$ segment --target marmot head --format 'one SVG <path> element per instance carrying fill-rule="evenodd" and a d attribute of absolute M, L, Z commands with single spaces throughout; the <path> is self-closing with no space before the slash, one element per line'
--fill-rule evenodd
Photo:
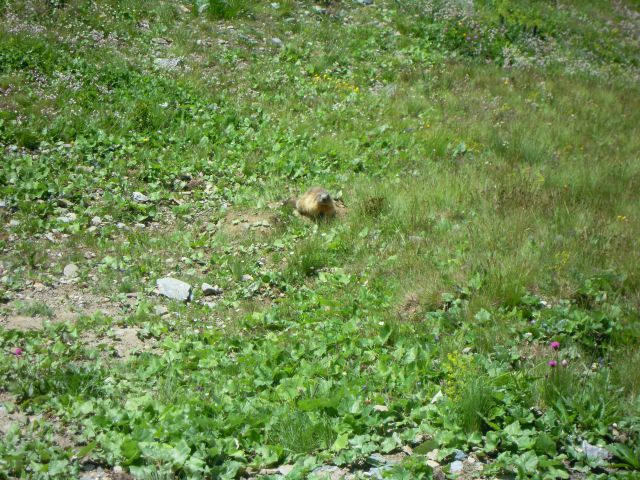
<path fill-rule="evenodd" d="M 323 191 L 319 191 L 316 195 L 316 199 L 319 204 L 322 204 L 327 205 L 332 203 L 332 199 L 330 195 L 326 190 L 321 190 Z"/>

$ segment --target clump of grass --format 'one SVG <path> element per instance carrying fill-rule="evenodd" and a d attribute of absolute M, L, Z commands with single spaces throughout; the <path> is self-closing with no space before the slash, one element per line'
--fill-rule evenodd
<path fill-rule="evenodd" d="M 457 406 L 458 421 L 466 433 L 480 432 L 484 431 L 486 426 L 484 419 L 488 417 L 491 409 L 495 403 L 492 393 L 493 387 L 489 379 L 483 376 L 479 376 L 474 378 L 469 378 L 466 385 L 461 391 L 460 400 Z"/>
<path fill-rule="evenodd" d="M 17 311 L 22 315 L 33 317 L 45 317 L 50 318 L 54 316 L 54 312 L 52 308 L 48 306 L 45 302 L 39 301 L 35 301 L 31 302 L 20 303 L 17 307 Z"/>
<path fill-rule="evenodd" d="M 204 2 L 198 1 L 195 2 L 196 11 L 204 11 L 207 17 L 216 20 L 228 20 L 247 14 L 249 11 L 249 3 L 244 0 L 209 0 Z"/>
<path fill-rule="evenodd" d="M 317 450 L 328 448 L 335 441 L 336 435 L 332 429 L 331 424 L 328 418 L 324 416 L 313 418 L 308 414 L 301 412 L 290 412 L 283 417 L 273 426 L 268 435 L 269 443 L 282 445 L 287 450 L 294 453 L 310 453 Z"/>
<path fill-rule="evenodd" d="M 326 249 L 321 239 L 316 237 L 303 241 L 298 247 L 290 258 L 287 270 L 287 276 L 293 279 L 303 277 L 307 277 L 315 274 L 320 270 L 330 265 L 332 260 L 331 255 Z"/>

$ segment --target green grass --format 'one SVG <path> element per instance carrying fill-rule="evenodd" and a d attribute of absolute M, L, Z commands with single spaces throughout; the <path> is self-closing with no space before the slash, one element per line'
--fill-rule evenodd
<path fill-rule="evenodd" d="M 42 316 L 43 317 L 52 317 L 54 313 L 53 311 L 45 302 L 36 301 L 32 302 L 21 303 L 17 305 L 17 309 L 20 314 L 32 317 Z"/>
<path fill-rule="evenodd" d="M 0 398 L 19 413 L 43 417 L 23 428 L 13 427 L 0 444 L 0 478 L 72 478 L 89 461 L 109 469 L 119 465 L 138 478 L 231 478 L 287 463 L 295 466 L 290 478 L 306 478 L 317 466 L 331 464 L 361 471 L 372 453 L 391 453 L 419 441 L 414 455 L 389 471 L 392 478 L 431 478 L 423 455 L 436 448 L 444 466 L 459 448 L 487 463 L 483 474 L 565 479 L 579 471 L 595 478 L 635 478 L 640 445 L 639 310 L 640 101 L 636 2 L 534 2 L 527 0 L 487 0 L 467 2 L 377 0 L 366 8 L 354 2 L 295 2 L 110 0 L 105 2 L 0 0 L 0 226 L 0 297 L 3 315 L 51 316 L 51 309 L 31 291 L 34 282 L 108 298 L 115 315 L 96 314 L 29 332 L 0 329 Z M 330 222 L 306 222 L 279 204 L 312 185 L 324 185 L 345 203 L 345 214 Z M 161 300 L 153 294 L 156 279 L 170 275 L 192 283 L 196 299 L 187 305 Z M 134 328 L 151 348 L 127 359 L 111 358 L 116 328 Z M 614 455 L 605 469 L 581 453 L 581 440 L 607 447 Z M 77 284 L 58 286 L 63 266 L 72 260 L 84 274 Z M 224 295 L 204 298 L 200 283 L 219 284 Z M 180 59 L 176 70 L 163 70 L 153 60 Z M 269 223 L 244 231 L 242 219 Z M 72 446 L 56 442 L 60 430 L 68 433 Z M 132 192 L 144 192 L 149 202 L 134 202 Z M 153 313 L 158 304 L 167 305 L 168 315 Z"/>

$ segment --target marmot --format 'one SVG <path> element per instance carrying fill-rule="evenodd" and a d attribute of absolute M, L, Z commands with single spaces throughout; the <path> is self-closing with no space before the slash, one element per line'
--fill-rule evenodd
<path fill-rule="evenodd" d="M 286 203 L 294 208 L 302 215 L 313 219 L 321 217 L 323 218 L 336 216 L 336 206 L 330 194 L 326 189 L 319 187 L 314 187 L 296 199 L 289 199 Z"/>

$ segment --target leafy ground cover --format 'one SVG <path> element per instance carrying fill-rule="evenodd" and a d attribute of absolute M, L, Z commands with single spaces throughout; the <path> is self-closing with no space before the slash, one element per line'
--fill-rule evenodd
<path fill-rule="evenodd" d="M 491 0 L 430 1 L 252 2 L 240 0 L 154 1 L 0 0 L 0 301 L 0 478 L 419 478 L 637 478 L 640 467 L 640 252 L 636 244 L 640 234 L 640 95 L 640 15 L 636 2 Z M 307 222 L 280 205 L 283 200 L 317 183 L 328 187 L 346 208 L 335 222 Z M 194 299 L 186 304 L 158 297 L 155 280 L 170 275 L 194 285 Z M 211 297 L 199 289 L 205 282 L 219 287 Z"/>

